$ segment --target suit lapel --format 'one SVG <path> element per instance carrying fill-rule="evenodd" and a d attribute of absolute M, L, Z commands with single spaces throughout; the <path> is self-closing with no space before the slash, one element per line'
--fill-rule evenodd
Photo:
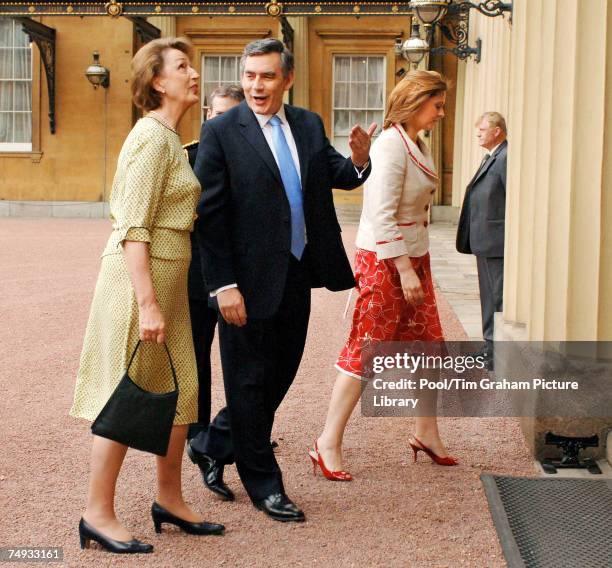
<path fill-rule="evenodd" d="M 239 115 L 239 123 L 241 128 L 241 132 L 250 145 L 252 146 L 261 158 L 267 165 L 277 180 L 282 184 L 281 175 L 271 150 L 262 131 L 261 127 L 253 112 L 244 101 L 240 106 Z"/>
<path fill-rule="evenodd" d="M 498 148 L 495 152 L 488 160 L 484 166 L 478 170 L 471 182 L 469 183 L 469 187 L 473 186 L 490 168 L 493 164 L 501 151 L 508 144 L 505 140 Z"/>
<path fill-rule="evenodd" d="M 295 108 L 285 104 L 285 114 L 291 130 L 297 148 L 300 166 L 300 173 L 302 189 L 303 193 L 305 191 L 308 171 L 309 157 L 310 159 L 309 147 L 307 143 L 307 138 L 302 124 L 297 120 Z"/>

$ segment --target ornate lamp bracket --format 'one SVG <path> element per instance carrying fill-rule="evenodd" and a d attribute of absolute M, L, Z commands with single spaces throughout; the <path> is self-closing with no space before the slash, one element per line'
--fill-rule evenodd
<path fill-rule="evenodd" d="M 510 12 L 510 24 L 512 20 L 512 3 L 502 2 L 498 0 L 486 0 L 477 4 L 468 0 L 460 0 L 450 4 L 448 8 L 447 17 L 442 21 L 436 23 L 445 37 L 457 47 L 452 48 L 438 47 L 431 49 L 430 54 L 438 54 L 451 53 L 463 61 L 473 55 L 477 64 L 481 59 L 482 41 L 477 38 L 475 47 L 468 45 L 469 33 L 469 11 L 474 8 L 484 15 L 491 17 L 503 16 L 505 12 Z M 431 44 L 433 30 L 429 29 L 428 34 L 428 40 Z"/>
<path fill-rule="evenodd" d="M 129 20 L 133 22 L 135 30 L 143 44 L 145 44 L 153 40 L 161 37 L 161 30 L 149 22 L 144 17 L 134 16 L 124 16 Z"/>
<path fill-rule="evenodd" d="M 502 17 L 505 11 L 510 13 L 510 21 L 512 21 L 512 2 L 503 2 L 499 0 L 486 0 L 479 3 L 466 2 L 472 8 L 474 8 L 484 15 L 494 17 L 502 15 Z"/>
<path fill-rule="evenodd" d="M 22 24 L 23 31 L 29 36 L 31 42 L 35 43 L 38 47 L 45 70 L 47 83 L 49 106 L 49 121 L 51 134 L 55 134 L 56 129 L 55 114 L 55 79 L 56 75 L 55 62 L 56 46 L 55 48 L 56 30 L 26 17 L 18 17 L 14 18 Z"/>

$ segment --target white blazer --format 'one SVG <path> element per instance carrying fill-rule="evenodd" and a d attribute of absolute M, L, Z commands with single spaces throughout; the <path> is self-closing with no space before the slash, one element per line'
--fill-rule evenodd
<path fill-rule="evenodd" d="M 429 149 L 421 139 L 415 144 L 400 125 L 393 125 L 382 132 L 373 144 L 371 151 L 371 173 L 364 186 L 363 207 L 355 246 L 376 253 L 379 260 L 395 257 L 407 254 L 412 257 L 424 256 L 428 251 L 429 244 L 428 229 L 428 214 L 436 188 L 438 179 Z"/>

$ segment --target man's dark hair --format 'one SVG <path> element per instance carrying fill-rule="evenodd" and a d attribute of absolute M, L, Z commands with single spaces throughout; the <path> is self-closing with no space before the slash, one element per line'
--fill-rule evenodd
<path fill-rule="evenodd" d="M 244 73 L 245 62 L 247 57 L 252 56 L 263 55 L 271 53 L 279 53 L 281 58 L 281 65 L 283 76 L 287 77 L 294 68 L 294 59 L 293 55 L 285 46 L 281 41 L 273 38 L 254 40 L 245 47 L 241 59 L 241 74 Z"/>
<path fill-rule="evenodd" d="M 238 102 L 242 102 L 245 98 L 244 92 L 243 88 L 239 85 L 235 84 L 229 84 L 225 85 L 222 85 L 214 89 L 210 94 L 208 98 L 208 106 L 212 107 L 214 98 L 219 97 L 223 98 L 228 97 Z"/>

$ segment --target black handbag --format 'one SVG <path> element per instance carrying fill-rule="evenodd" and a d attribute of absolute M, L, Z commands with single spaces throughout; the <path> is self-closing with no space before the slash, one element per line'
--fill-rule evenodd
<path fill-rule="evenodd" d="M 123 377 L 92 425 L 92 434 L 110 439 L 133 448 L 161 456 L 166 455 L 176 410 L 179 392 L 175 369 L 167 346 L 164 342 L 174 382 L 174 390 L 166 393 L 155 393 L 144 390 L 132 381 L 129 375 L 129 371 L 141 342 L 139 339 Z"/>

